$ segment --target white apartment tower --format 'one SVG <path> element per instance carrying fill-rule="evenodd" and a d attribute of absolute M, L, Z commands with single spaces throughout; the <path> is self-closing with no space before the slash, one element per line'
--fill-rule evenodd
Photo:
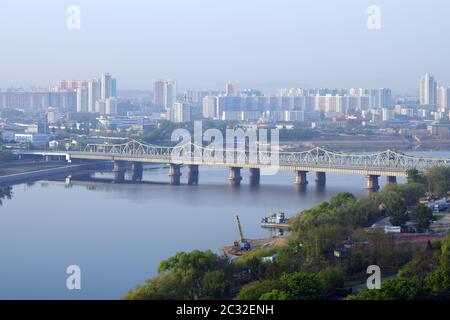
<path fill-rule="evenodd" d="M 190 122 L 191 120 L 191 108 L 189 104 L 184 102 L 177 102 L 173 104 L 173 111 L 172 109 L 173 115 L 173 122 L 179 123 L 186 122 Z"/>
<path fill-rule="evenodd" d="M 171 108 L 172 108 L 176 98 L 176 81 L 166 80 L 164 82 L 164 92 L 163 99 L 164 109 L 167 110 Z"/>
<path fill-rule="evenodd" d="M 80 87 L 76 89 L 77 113 L 78 112 L 88 112 L 88 91 L 86 87 Z"/>
<path fill-rule="evenodd" d="M 101 76 L 100 83 L 101 81 L 101 100 L 105 100 L 110 97 L 111 97 L 112 81 L 112 79 L 109 73 L 103 73 Z"/>
<path fill-rule="evenodd" d="M 422 105 L 435 106 L 437 105 L 437 84 L 432 74 L 427 73 L 421 78 L 420 85 L 420 104 Z"/>
<path fill-rule="evenodd" d="M 449 102 L 450 88 L 450 87 L 446 87 L 440 86 L 442 87 L 438 87 L 437 94 L 437 104 L 439 111 L 443 111 L 449 108 L 450 108 Z"/>

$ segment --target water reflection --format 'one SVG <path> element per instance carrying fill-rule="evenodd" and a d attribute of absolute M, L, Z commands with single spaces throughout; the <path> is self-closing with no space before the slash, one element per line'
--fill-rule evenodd
<path fill-rule="evenodd" d="M 188 187 L 187 172 L 183 174 L 180 186 L 168 186 L 168 168 L 144 170 L 143 181 L 138 184 L 127 183 L 111 184 L 112 173 L 94 174 L 91 181 L 73 179 L 17 185 L 13 187 L 14 197 L 4 208 L 9 214 L 0 216 L 0 298 L 59 299 L 119 298 L 135 285 L 156 274 L 159 262 L 181 251 L 202 250 L 210 249 L 220 254 L 224 245 L 230 245 L 239 237 L 234 217 L 239 214 L 245 237 L 252 239 L 270 237 L 270 231 L 260 227 L 261 218 L 266 217 L 271 210 L 285 212 L 288 216 L 292 216 L 322 201 L 326 201 L 337 192 L 348 191 L 360 196 L 365 195 L 364 176 L 346 176 L 329 174 L 326 187 L 317 188 L 314 182 L 304 187 L 295 186 L 292 172 L 281 172 L 277 175 L 261 177 L 260 185 L 249 186 L 247 172 L 243 171 L 242 185 L 236 188 L 228 185 L 228 169 L 201 168 L 199 185 Z M 72 264 L 79 264 L 83 271 L 85 286 L 80 292 L 68 292 L 65 286 L 65 269 Z M 272 236 L 278 235 L 280 230 L 272 230 Z"/>
<path fill-rule="evenodd" d="M 6 186 L 8 187 L 0 187 L 0 205 L 3 205 L 3 200 L 6 199 L 12 199 L 13 192 L 12 191 L 12 187 L 10 186 Z"/>

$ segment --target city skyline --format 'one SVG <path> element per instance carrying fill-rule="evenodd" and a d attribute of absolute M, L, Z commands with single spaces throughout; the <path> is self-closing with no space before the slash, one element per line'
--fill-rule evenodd
<path fill-rule="evenodd" d="M 18 84 L 39 86 L 64 78 L 82 78 L 84 74 L 98 74 L 107 69 L 120 78 L 122 89 L 148 89 L 152 84 L 152 78 L 177 79 L 180 88 L 215 88 L 226 79 L 239 79 L 235 84 L 252 87 L 280 87 L 291 86 L 314 87 L 391 87 L 395 92 L 413 93 L 418 91 L 415 79 L 429 70 L 443 83 L 450 83 L 450 76 L 444 72 L 450 68 L 444 61 L 450 50 L 441 44 L 439 33 L 430 33 L 422 26 L 430 25 L 439 30 L 449 30 L 450 24 L 446 19 L 439 19 L 440 15 L 449 4 L 431 0 L 419 9 L 408 1 L 377 1 L 382 14 L 380 30 L 371 30 L 366 27 L 368 1 L 362 1 L 356 5 L 351 1 L 342 1 L 337 5 L 329 1 L 297 1 L 229 2 L 214 4 L 203 1 L 186 2 L 173 0 L 167 1 L 140 2 L 136 0 L 125 3 L 110 2 L 97 5 L 81 0 L 76 3 L 81 9 L 81 30 L 69 30 L 66 26 L 68 0 L 57 4 L 46 1 L 38 4 L 25 0 L 6 3 L 0 15 L 4 27 L 0 33 L 5 42 L 20 39 L 21 46 L 9 47 L 0 54 L 0 59 L 5 62 L 0 82 L 2 88 Z M 21 69 L 14 68 L 16 61 L 21 61 Z M 270 13 L 270 24 L 263 17 Z M 422 59 L 432 53 L 432 59 Z M 422 44 L 416 45 L 419 38 Z M 346 50 L 352 47 L 359 50 Z"/>

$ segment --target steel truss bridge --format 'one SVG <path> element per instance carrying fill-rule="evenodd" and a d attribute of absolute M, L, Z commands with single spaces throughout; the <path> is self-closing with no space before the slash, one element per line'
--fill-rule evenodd
<path fill-rule="evenodd" d="M 67 160 L 72 159 L 86 159 L 156 163 L 229 167 L 263 169 L 268 168 L 282 170 L 348 173 L 379 176 L 406 176 L 408 170 L 415 169 L 422 171 L 434 166 L 450 166 L 450 158 L 437 158 L 412 156 L 390 150 L 371 154 L 342 153 L 329 151 L 318 147 L 307 151 L 297 152 L 289 152 L 277 150 L 265 150 L 261 147 L 239 148 L 229 150 L 210 146 L 204 147 L 191 143 L 179 146 L 171 147 L 150 145 L 133 140 L 122 144 L 89 144 L 77 150 L 53 151 L 31 151 L 23 153 L 46 156 L 65 156 Z"/>

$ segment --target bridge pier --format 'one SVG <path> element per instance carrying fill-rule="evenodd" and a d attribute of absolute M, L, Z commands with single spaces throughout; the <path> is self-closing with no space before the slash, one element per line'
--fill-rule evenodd
<path fill-rule="evenodd" d="M 326 183 L 326 173 L 324 172 L 316 172 L 316 178 L 315 180 L 317 185 L 320 186 L 324 186 Z"/>
<path fill-rule="evenodd" d="M 387 176 L 387 184 L 396 184 L 397 182 L 397 177 L 395 176 Z"/>
<path fill-rule="evenodd" d="M 198 185 L 199 179 L 199 166 L 197 165 L 189 165 L 188 170 L 188 185 Z"/>
<path fill-rule="evenodd" d="M 295 183 L 296 185 L 305 186 L 308 184 L 307 177 L 307 175 L 308 171 L 295 171 Z"/>
<path fill-rule="evenodd" d="M 260 169 L 258 168 L 249 168 L 249 184 L 252 186 L 259 185 L 260 183 Z"/>
<path fill-rule="evenodd" d="M 114 175 L 113 179 L 115 183 L 121 183 L 125 181 L 126 162 L 124 161 L 120 161 L 116 160 L 114 161 L 113 170 L 113 175 Z"/>
<path fill-rule="evenodd" d="M 181 175 L 180 169 L 180 165 L 178 164 L 170 164 L 169 167 L 169 184 L 172 185 L 180 185 L 180 178 L 182 174 Z"/>
<path fill-rule="evenodd" d="M 131 171 L 132 169 L 132 181 L 136 182 L 138 181 L 142 181 L 143 175 L 143 163 L 134 161 L 132 164 Z"/>
<path fill-rule="evenodd" d="M 240 167 L 230 167 L 229 175 L 228 180 L 229 180 L 229 184 L 233 186 L 239 186 L 241 182 L 242 178 L 240 173 L 241 169 Z"/>
<path fill-rule="evenodd" d="M 380 177 L 377 175 L 367 175 L 366 178 L 366 189 L 373 191 L 376 191 L 380 189 L 378 178 Z"/>

